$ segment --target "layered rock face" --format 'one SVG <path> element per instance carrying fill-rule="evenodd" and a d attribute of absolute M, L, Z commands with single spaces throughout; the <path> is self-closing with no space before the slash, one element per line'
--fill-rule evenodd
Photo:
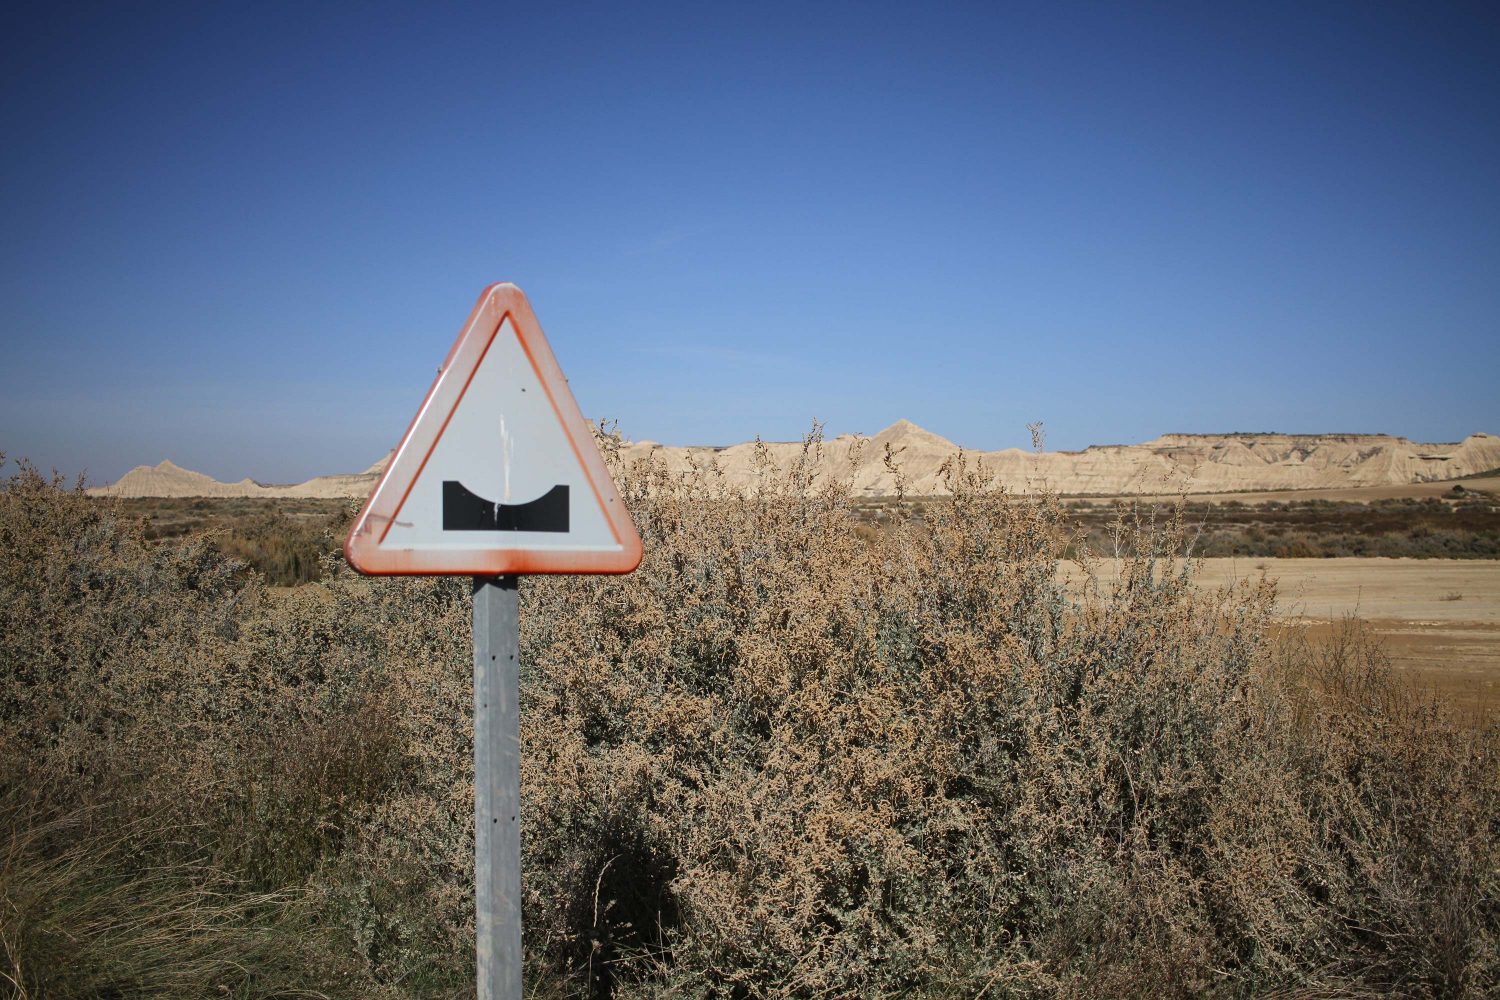
<path fill-rule="evenodd" d="M 88 489 L 89 494 L 129 498 L 150 497 L 208 497 L 329 498 L 364 497 L 372 490 L 385 464 L 383 460 L 364 473 L 321 476 L 296 485 L 264 485 L 247 478 L 235 483 L 223 483 L 201 473 L 183 469 L 166 460 L 155 466 L 140 466 L 131 470 L 112 485 Z"/>
<path fill-rule="evenodd" d="M 1013 489 L 1046 487 L 1067 495 L 1097 495 L 1238 492 L 1413 484 L 1454 478 L 1500 469 L 1500 436 L 1478 433 L 1451 444 L 1423 444 L 1385 435 L 1292 435 L 1268 433 L 1212 435 L 1169 434 L 1143 444 L 1093 446 L 1081 452 L 1029 452 L 1018 449 L 965 454 L 996 482 Z M 885 496 L 897 493 L 897 475 L 886 466 L 888 454 L 897 466 L 910 496 L 944 494 L 942 467 L 960 447 L 903 419 L 870 438 L 848 434 L 821 443 L 809 455 L 818 476 L 848 479 L 860 496 Z M 165 462 L 136 468 L 112 485 L 89 492 L 126 497 L 361 497 L 369 494 L 390 456 L 360 474 L 323 476 L 292 486 L 265 486 L 247 479 L 230 485 Z M 674 447 L 644 441 L 625 444 L 622 453 L 627 462 L 653 457 L 678 473 L 712 465 L 731 483 L 752 484 L 761 477 L 766 459 L 781 467 L 799 459 L 803 444 L 750 442 L 724 448 Z"/>
<path fill-rule="evenodd" d="M 1152 494 L 1182 490 L 1199 493 L 1401 485 L 1453 478 L 1500 468 L 1500 437 L 1477 433 L 1455 444 L 1420 444 L 1387 435 L 1182 434 L 1164 436 L 1145 444 L 1093 446 L 1081 452 L 1029 452 L 1018 449 L 965 454 L 996 482 L 1013 489 L 1044 486 L 1068 495 Z M 896 476 L 886 468 L 887 445 L 906 480 L 906 492 L 912 495 L 939 495 L 945 492 L 941 467 L 960 447 L 904 420 L 869 438 L 842 436 L 821 445 L 819 467 L 825 475 L 848 475 L 859 494 L 887 496 L 896 492 Z M 750 483 L 759 475 L 754 442 L 718 450 L 673 448 L 642 442 L 625 448 L 627 458 L 640 458 L 650 451 L 679 471 L 710 461 L 731 481 Z M 760 445 L 779 465 L 794 460 L 803 448 L 799 442 Z"/>
<path fill-rule="evenodd" d="M 112 486 L 88 490 L 93 495 L 105 494 L 126 497 L 176 497 L 193 496 L 216 497 L 238 497 L 256 495 L 264 488 L 248 478 L 236 483 L 219 482 L 204 474 L 182 468 L 169 461 L 163 461 L 155 466 L 139 466 L 129 472 Z"/>

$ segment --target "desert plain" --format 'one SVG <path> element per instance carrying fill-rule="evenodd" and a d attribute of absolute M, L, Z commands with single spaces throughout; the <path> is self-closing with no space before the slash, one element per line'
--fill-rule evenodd
<path fill-rule="evenodd" d="M 1494 845 L 1500 656 L 1500 460 L 1489 434 L 1437 446 L 1377 435 L 1180 435 L 1075 453 L 975 452 L 902 422 L 873 436 L 686 449 L 600 436 L 647 547 L 641 569 L 624 578 L 530 576 L 523 581 L 522 762 L 527 967 L 549 995 L 661 997 L 740 969 L 771 996 L 953 995 L 987 995 L 996 981 L 1031 976 L 1034 996 L 1199 995 L 1228 975 L 1235 995 L 1389 995 L 1389 983 L 1419 983 L 1403 995 L 1484 996 L 1500 975 L 1492 924 Z M 191 861 L 160 905 L 108 892 L 118 927 L 191 916 L 184 959 L 167 961 L 133 936 L 106 936 L 110 960 L 78 960 L 79 931 L 28 945 L 40 970 L 113 966 L 191 977 L 174 995 L 456 996 L 467 988 L 473 963 L 470 590 L 466 579 L 366 580 L 340 564 L 340 542 L 385 462 L 364 471 L 285 486 L 221 481 L 162 462 L 84 497 L 25 465 L 0 490 L 6 611 L 10 759 L 34 770 L 32 789 L 66 788 L 83 816 L 150 817 L 151 842 L 99 840 L 114 824 L 81 824 L 59 869 L 50 843 L 22 838 L 21 881 L 68 878 L 30 899 L 17 926 L 48 928 L 97 903 L 96 885 L 140 885 L 143 858 Z M 294 989 L 248 994 L 216 985 L 270 974 L 285 963 Z M 814 979 L 786 970 L 785 955 L 820 955 Z M 14 830 L 53 829 L 45 814 L 12 810 Z M 1162 574 L 1187 557 L 1193 583 L 1209 600 Z M 202 856 L 244 882 L 204 881 Z M 1299 949 L 1283 966 L 1259 962 L 1269 947 Z M 218 908 L 217 938 L 201 934 L 208 901 Z"/>
<path fill-rule="evenodd" d="M 751 486 L 766 469 L 806 461 L 813 478 L 843 478 L 863 500 L 862 515 L 878 521 L 893 502 L 917 505 L 945 494 L 945 467 L 956 457 L 1012 493 L 1046 489 L 1061 495 L 1100 549 L 1110 519 L 1126 511 L 1163 511 L 1182 504 L 1187 522 L 1204 536 L 1195 584 L 1210 589 L 1264 576 L 1278 584 L 1278 619 L 1287 633 L 1321 641 L 1348 619 L 1359 618 L 1379 640 L 1392 665 L 1453 697 L 1458 704 L 1487 713 L 1500 703 L 1500 477 L 1500 437 L 1478 432 L 1456 443 L 1422 443 L 1380 434 L 1169 434 L 1143 444 L 1094 446 L 1077 452 L 969 450 L 903 419 L 873 435 L 842 435 L 827 441 L 749 442 L 726 446 L 674 446 L 614 439 L 620 462 L 655 461 L 681 477 L 707 469 L 733 486 Z M 318 556 L 286 550 L 330 545 L 356 502 L 369 493 L 389 460 L 389 454 L 359 473 L 330 474 L 292 485 L 218 481 L 168 462 L 133 469 L 118 481 L 89 492 L 119 499 L 153 522 L 162 537 L 213 526 L 235 542 L 247 524 L 296 538 L 281 545 L 281 559 L 308 568 Z M 251 558 L 266 542 L 245 540 L 241 552 Z M 1108 581 L 1116 564 L 1104 558 L 1098 572 Z"/>

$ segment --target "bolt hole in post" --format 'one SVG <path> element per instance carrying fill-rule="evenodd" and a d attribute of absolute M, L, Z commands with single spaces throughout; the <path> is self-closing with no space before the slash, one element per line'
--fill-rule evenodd
<path fill-rule="evenodd" d="M 476 708 L 474 722 L 476 841 L 476 927 L 478 1000 L 518 1000 L 522 995 L 522 977 L 519 812 L 519 768 L 518 595 L 517 576 L 474 577 L 473 594 L 474 684 Z"/>

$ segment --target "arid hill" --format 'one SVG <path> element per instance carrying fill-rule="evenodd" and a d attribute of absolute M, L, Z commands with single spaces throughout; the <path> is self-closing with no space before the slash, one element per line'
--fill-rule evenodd
<path fill-rule="evenodd" d="M 1399 485 L 1447 479 L 1500 469 L 1500 437 L 1477 433 L 1456 444 L 1420 444 L 1388 435 L 1290 435 L 1272 434 L 1166 435 L 1145 444 L 1093 446 L 1080 452 L 1030 452 L 1019 449 L 967 453 L 1000 482 L 1012 487 L 1046 486 L 1068 495 L 1154 494 L 1182 489 L 1195 493 Z M 908 481 L 906 488 L 910 495 L 937 495 L 944 491 L 941 467 L 960 447 L 903 419 L 869 439 L 843 435 L 823 444 L 819 466 L 828 474 L 851 474 L 856 491 L 868 495 L 889 495 L 896 491 L 895 476 L 886 468 L 887 447 Z M 730 480 L 749 481 L 756 477 L 756 448 L 763 447 L 778 464 L 795 458 L 801 443 L 742 444 L 718 450 L 673 448 L 642 441 L 625 447 L 627 458 L 642 457 L 651 450 L 673 467 L 686 469 L 695 463 L 713 462 Z"/>
<path fill-rule="evenodd" d="M 201 473 L 182 468 L 167 460 L 155 466 L 137 466 L 113 484 L 88 490 L 89 494 L 125 497 L 248 497 L 271 498 L 329 498 L 362 497 L 370 492 L 387 460 L 383 459 L 362 473 L 336 474 L 316 477 L 303 483 L 291 485 L 266 485 L 247 478 L 235 483 L 223 483 Z"/>
<path fill-rule="evenodd" d="M 1170 434 L 1142 444 L 1092 446 L 1080 452 L 1030 452 L 1019 449 L 966 453 L 999 482 L 1014 488 L 1043 485 L 1069 495 L 1155 494 L 1180 490 L 1197 493 L 1401 485 L 1450 479 L 1500 469 L 1500 437 L 1478 432 L 1457 443 L 1423 445 L 1398 436 L 1349 434 L 1303 435 L 1238 433 L 1219 435 Z M 902 419 L 871 438 L 847 434 L 822 443 L 815 457 L 821 475 L 850 477 L 858 494 L 876 496 L 896 493 L 896 479 L 885 463 L 888 451 L 905 477 L 908 495 L 937 495 L 943 493 L 942 465 L 961 447 Z M 292 486 L 266 486 L 247 479 L 230 485 L 168 463 L 133 469 L 116 483 L 90 491 L 97 494 L 130 497 L 360 497 L 371 490 L 388 457 L 361 473 L 323 476 Z M 796 458 L 803 444 L 750 442 L 723 448 L 665 446 L 643 440 L 625 444 L 623 454 L 627 461 L 653 455 L 678 472 L 712 464 L 729 480 L 749 483 L 759 475 L 758 452 L 780 465 Z"/>

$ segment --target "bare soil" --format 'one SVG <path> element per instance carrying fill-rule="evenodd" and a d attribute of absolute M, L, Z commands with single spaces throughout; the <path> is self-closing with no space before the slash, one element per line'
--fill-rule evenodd
<path fill-rule="evenodd" d="M 1362 617 L 1380 638 L 1392 664 L 1423 682 L 1451 694 L 1459 703 L 1488 714 L 1500 707 L 1500 560 L 1342 559 L 1255 560 L 1249 568 L 1265 563 L 1267 575 L 1279 579 L 1285 614 L 1315 640 L 1325 638 L 1345 615 Z M 1205 566 L 1205 581 L 1226 581 L 1244 571 L 1246 560 L 1218 559 Z"/>

